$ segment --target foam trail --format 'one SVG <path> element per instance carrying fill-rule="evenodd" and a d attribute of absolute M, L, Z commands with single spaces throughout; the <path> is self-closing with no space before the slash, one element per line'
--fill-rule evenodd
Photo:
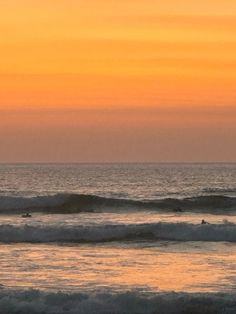
<path fill-rule="evenodd" d="M 233 294 L 198 294 L 176 293 L 161 293 L 149 295 L 136 292 L 126 292 L 118 294 L 112 293 L 101 293 L 97 294 L 93 293 L 55 293 L 41 292 L 37 290 L 21 291 L 5 290 L 0 292 L 0 313 L 22 314 L 84 314 L 166 314 L 185 314 L 189 313 L 194 314 L 231 314 L 236 313 L 236 296 Z"/>
<path fill-rule="evenodd" d="M 72 194 L 58 194 L 54 195 L 31 197 L 22 197 L 0 196 L 0 213 L 21 213 L 27 211 L 35 212 L 33 211 L 52 213 L 74 213 L 96 211 L 102 211 L 135 209 L 140 210 L 150 209 L 155 210 L 174 210 L 178 209 L 192 211 L 207 211 L 211 210 L 211 213 L 218 213 L 218 211 L 232 211 L 236 210 L 236 197 L 231 197 L 218 195 L 200 196 L 182 199 L 172 199 L 144 200 L 139 200 L 121 199 L 101 197 L 94 195 Z"/>
<path fill-rule="evenodd" d="M 236 242 L 236 224 L 228 223 L 217 225 L 197 225 L 185 223 L 154 223 L 152 224 L 141 224 L 119 225 L 76 226 L 60 226 L 56 225 L 42 226 L 33 226 L 25 225 L 21 226 L 9 225 L 0 225 L 0 242 L 7 243 L 27 242 L 34 243 L 64 242 L 89 243 L 119 241 L 153 240 L 186 241 L 221 241 Z"/>

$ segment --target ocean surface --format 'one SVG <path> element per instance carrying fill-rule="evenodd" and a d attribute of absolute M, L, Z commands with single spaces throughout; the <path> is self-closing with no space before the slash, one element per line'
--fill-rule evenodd
<path fill-rule="evenodd" d="M 0 164 L 0 313 L 71 313 L 107 313 L 208 314 L 236 314 L 236 164 L 217 163 L 199 164 L 163 164 Z M 32 216 L 23 218 L 28 213 Z"/>

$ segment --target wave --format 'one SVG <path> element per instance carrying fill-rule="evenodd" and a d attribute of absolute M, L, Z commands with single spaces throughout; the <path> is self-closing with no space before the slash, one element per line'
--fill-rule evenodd
<path fill-rule="evenodd" d="M 201 211 L 205 211 L 212 210 L 212 213 L 222 210 L 236 210 L 236 197 L 232 197 L 219 195 L 199 196 L 190 198 L 178 199 L 171 198 L 154 200 L 135 200 L 111 198 L 102 197 L 94 195 L 74 194 L 56 194 L 56 195 L 29 197 L 22 197 L 0 196 L 0 213 L 19 213 L 27 211 L 33 212 L 38 211 L 38 212 L 57 213 L 67 213 L 90 212 L 95 211 L 124 210 L 130 209 L 143 210 L 148 209 L 155 210 L 194 211 L 192 210 Z"/>
<path fill-rule="evenodd" d="M 163 240 L 167 241 L 219 241 L 236 242 L 236 225 L 232 223 L 200 225 L 184 223 L 168 223 L 158 222 L 160 223 L 142 224 L 117 225 L 77 226 L 66 226 L 50 225 L 46 226 L 14 225 L 0 225 L 0 242 L 7 243 L 27 242 L 32 243 L 68 242 L 79 243 L 93 243 L 119 241 L 136 241 L 140 240 L 155 241 Z"/>
<path fill-rule="evenodd" d="M 232 294 L 208 293 L 209 294 L 193 293 L 167 293 L 145 294 L 135 291 L 119 293 L 82 293 L 44 292 L 37 290 L 16 291 L 12 290 L 4 290 L 0 292 L 0 313 L 23 314 L 56 314 L 79 314 L 150 314 L 185 314 L 189 313 L 194 314 L 231 314 L 236 313 L 236 295 Z"/>
<path fill-rule="evenodd" d="M 236 189 L 234 188 L 229 188 L 213 187 L 203 188 L 203 193 L 214 194 L 221 194 L 219 195 L 226 194 L 234 194 L 235 196 L 236 192 Z"/>

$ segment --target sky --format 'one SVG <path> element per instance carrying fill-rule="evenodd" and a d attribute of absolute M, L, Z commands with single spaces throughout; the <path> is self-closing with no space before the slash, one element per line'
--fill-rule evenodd
<path fill-rule="evenodd" d="M 187 161 L 191 162 L 206 161 L 236 161 L 236 21 L 236 0 L 160 0 L 9 0 L 0 2 L 0 162 L 155 162 Z"/>

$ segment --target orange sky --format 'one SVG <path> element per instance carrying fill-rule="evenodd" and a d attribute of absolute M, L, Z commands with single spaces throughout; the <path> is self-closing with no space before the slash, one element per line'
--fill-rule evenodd
<path fill-rule="evenodd" d="M 168 0 L 162 1 L 140 0 L 39 0 L 8 0 L 1 4 L 0 17 L 0 146 L 0 161 L 186 161 L 236 161 L 236 87 L 236 0 Z"/>

